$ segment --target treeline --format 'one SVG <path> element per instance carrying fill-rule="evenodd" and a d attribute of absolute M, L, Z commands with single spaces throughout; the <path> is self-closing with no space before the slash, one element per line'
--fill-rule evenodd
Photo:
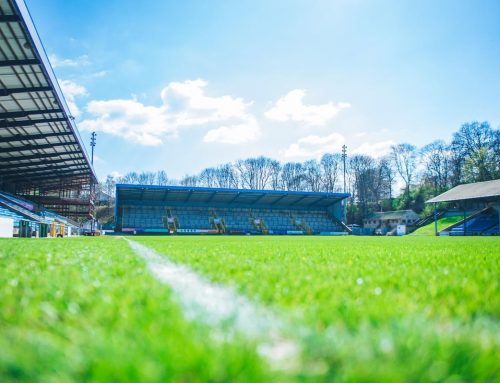
<path fill-rule="evenodd" d="M 483 181 L 500 178 L 500 130 L 491 128 L 488 122 L 471 122 L 463 125 L 454 135 L 450 143 L 438 140 L 419 148 L 407 143 L 394 145 L 386 156 L 379 158 L 358 154 L 347 157 L 345 163 L 345 191 L 351 194 L 348 206 L 348 223 L 361 223 L 362 219 L 374 211 L 412 208 L 420 213 L 424 208 L 425 200 L 458 184 Z M 267 189 L 275 190 L 340 192 L 344 191 L 344 162 L 341 153 L 325 153 L 320 160 L 310 160 L 303 162 L 291 162 L 283 163 L 268 157 L 247 158 L 215 167 L 206 168 L 196 175 L 187 175 L 180 180 L 169 180 L 165 171 L 136 173 L 132 172 L 118 179 L 109 176 L 102 186 L 103 190 L 113 196 L 114 182 L 153 185 L 180 185 L 224 188 Z"/>

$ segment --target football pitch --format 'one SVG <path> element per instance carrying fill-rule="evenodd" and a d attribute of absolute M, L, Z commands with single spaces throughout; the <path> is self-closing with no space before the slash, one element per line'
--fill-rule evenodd
<path fill-rule="evenodd" d="M 147 382 L 241 382 L 418 381 L 439 382 L 498 381 L 500 377 L 500 237 L 300 237 L 242 236 L 180 237 L 131 237 L 132 243 L 119 237 L 44 239 L 0 239 L 0 382 L 55 382 L 80 381 Z M 274 346 L 272 355 L 266 349 L 270 344 Z"/>

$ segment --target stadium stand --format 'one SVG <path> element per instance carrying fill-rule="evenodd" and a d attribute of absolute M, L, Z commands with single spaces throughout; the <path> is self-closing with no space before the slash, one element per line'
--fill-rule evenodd
<path fill-rule="evenodd" d="M 433 203 L 435 207 L 439 203 L 445 203 L 455 208 L 462 209 L 464 219 L 436 234 L 443 235 L 461 236 L 466 235 L 500 235 L 500 180 L 489 181 L 459 185 L 440 195 L 431 199 L 426 203 Z M 478 210 L 470 215 L 468 212 L 474 209 Z"/>
<path fill-rule="evenodd" d="M 492 229 L 498 226 L 498 214 L 494 208 L 490 207 L 483 210 L 478 213 L 468 217 L 464 222 L 464 220 L 452 226 L 445 231 L 454 236 L 461 236 L 465 234 L 468 235 L 491 235 L 495 233 Z"/>
<path fill-rule="evenodd" d="M 13 235 L 20 237 L 29 237 L 66 236 L 78 234 L 80 229 L 78 223 L 48 210 L 41 206 L 32 203 L 26 200 L 4 192 L 0 192 L 0 217 L 4 217 L 11 218 L 13 222 Z"/>
<path fill-rule="evenodd" d="M 203 188 L 175 186 L 160 186 L 128 185 L 118 184 L 116 190 L 115 227 L 117 232 L 189 234 L 214 234 L 218 233 L 233 234 L 344 234 L 349 231 L 341 221 L 342 211 L 341 201 L 349 194 L 337 193 L 290 192 L 283 191 Z"/>
<path fill-rule="evenodd" d="M 87 219 L 93 217 L 93 186 L 97 181 L 95 174 L 75 124 L 25 4 L 22 0 L 0 0 L 0 188 L 1 216 L 13 219 L 16 229 L 27 227 L 35 228 L 53 222 L 63 225 L 74 219 Z M 37 206 L 37 212 L 33 212 L 28 206 Z M 33 230 L 37 233 L 45 230 Z"/>

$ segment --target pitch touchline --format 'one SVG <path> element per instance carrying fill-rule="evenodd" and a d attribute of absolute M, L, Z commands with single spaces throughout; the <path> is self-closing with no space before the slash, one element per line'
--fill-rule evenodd
<path fill-rule="evenodd" d="M 149 269 L 158 280 L 169 285 L 173 289 L 177 296 L 186 316 L 190 319 L 199 321 L 222 330 L 226 333 L 236 332 L 257 341 L 259 354 L 267 359 L 274 368 L 282 370 L 296 370 L 300 363 L 301 348 L 298 344 L 284 335 L 285 325 L 270 311 L 251 302 L 246 298 L 236 293 L 233 289 L 212 283 L 185 266 L 172 262 L 166 257 L 143 245 L 131 240 L 126 239 L 133 250 L 145 260 Z"/>

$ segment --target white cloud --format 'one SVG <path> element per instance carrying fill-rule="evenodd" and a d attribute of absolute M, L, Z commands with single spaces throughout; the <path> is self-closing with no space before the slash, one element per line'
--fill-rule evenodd
<path fill-rule="evenodd" d="M 110 174 L 110 175 L 114 180 L 118 180 L 118 179 L 123 177 L 123 174 L 117 171 L 112 171 Z"/>
<path fill-rule="evenodd" d="M 240 144 L 256 140 L 260 133 L 260 131 L 256 120 L 252 117 L 243 123 L 230 126 L 224 126 L 208 131 L 202 141 L 209 143 L 236 144 Z"/>
<path fill-rule="evenodd" d="M 87 76 L 89 78 L 101 78 L 107 76 L 109 73 L 109 71 L 103 70 L 100 71 L 92 73 Z"/>
<path fill-rule="evenodd" d="M 165 107 L 146 106 L 135 100 L 119 100 L 95 101 L 89 102 L 86 109 L 88 113 L 96 116 L 96 119 L 87 119 L 78 124 L 82 130 L 93 131 L 100 131 L 106 133 L 120 136 L 126 140 L 143 145 L 154 146 L 162 143 L 161 137 L 165 135 L 175 135 L 175 130 L 168 121 Z"/>
<path fill-rule="evenodd" d="M 389 140 L 388 141 L 384 141 L 373 143 L 366 142 L 361 144 L 360 146 L 353 150 L 352 154 L 362 154 L 369 155 L 375 158 L 378 158 L 388 154 L 392 145 L 395 145 L 395 141 Z"/>
<path fill-rule="evenodd" d="M 81 113 L 75 101 L 76 97 L 80 97 L 88 95 L 87 91 L 85 87 L 70 80 L 59 80 L 59 84 L 64 95 L 67 104 L 69 108 L 71 113 L 74 117 L 78 117 Z"/>
<path fill-rule="evenodd" d="M 320 126 L 324 125 L 329 121 L 343 109 L 349 108 L 351 104 L 340 102 L 342 103 L 327 102 L 329 103 L 318 105 L 306 105 L 303 103 L 303 99 L 306 93 L 305 90 L 300 89 L 296 89 L 291 91 L 277 101 L 272 108 L 265 112 L 265 116 L 272 120 L 284 122 L 290 120 L 305 123 L 312 126 Z"/>
<path fill-rule="evenodd" d="M 88 104 L 87 112 L 95 117 L 84 121 L 79 126 L 85 130 L 94 130 L 116 135 L 130 141 L 145 145 L 153 146 L 161 144 L 165 137 L 177 136 L 180 130 L 196 126 L 205 126 L 213 128 L 205 136 L 204 141 L 210 143 L 216 142 L 230 144 L 239 144 L 253 140 L 259 135 L 260 129 L 255 118 L 248 110 L 251 103 L 247 103 L 243 99 L 227 95 L 216 97 L 205 95 L 206 81 L 199 79 L 180 82 L 170 82 L 161 92 L 161 98 L 163 102 L 161 106 L 146 106 L 135 98 L 127 100 L 122 99 L 103 101 L 93 101 Z"/>
<path fill-rule="evenodd" d="M 50 54 L 49 56 L 49 60 L 53 68 L 64 67 L 76 67 L 85 66 L 90 64 L 90 60 L 88 56 L 86 55 L 82 55 L 73 59 L 62 59 L 58 57 L 54 54 Z"/>
<path fill-rule="evenodd" d="M 345 142 L 345 137 L 338 133 L 333 133 L 327 136 L 322 136 L 312 135 L 300 138 L 297 142 L 292 144 L 286 149 L 280 152 L 286 158 L 294 158 L 298 159 L 311 158 L 319 158 L 326 153 L 339 152 Z"/>

